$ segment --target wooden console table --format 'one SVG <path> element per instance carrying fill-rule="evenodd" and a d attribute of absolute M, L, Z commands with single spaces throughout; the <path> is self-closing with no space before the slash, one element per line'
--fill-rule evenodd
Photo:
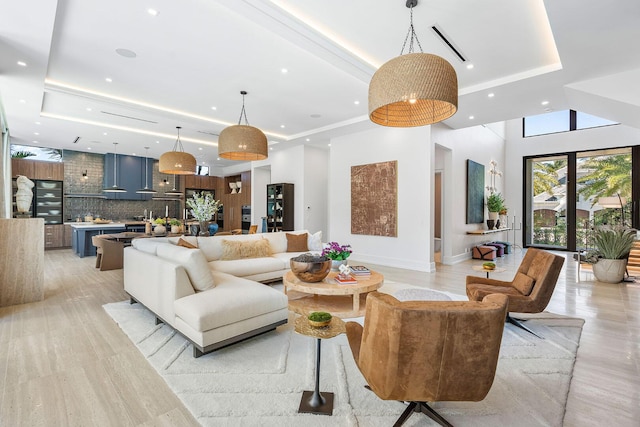
<path fill-rule="evenodd" d="M 485 230 L 479 230 L 467 231 L 466 234 L 473 235 L 485 235 L 490 234 L 507 231 L 511 231 L 513 229 L 509 228 L 499 228 L 501 229 Z"/>

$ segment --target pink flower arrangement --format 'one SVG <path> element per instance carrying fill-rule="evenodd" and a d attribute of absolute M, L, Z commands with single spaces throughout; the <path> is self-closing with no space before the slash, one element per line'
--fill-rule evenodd
<path fill-rule="evenodd" d="M 322 252 L 322 255 L 327 257 L 332 260 L 344 260 L 348 258 L 352 252 L 351 245 L 341 245 L 336 242 L 329 242 Z"/>

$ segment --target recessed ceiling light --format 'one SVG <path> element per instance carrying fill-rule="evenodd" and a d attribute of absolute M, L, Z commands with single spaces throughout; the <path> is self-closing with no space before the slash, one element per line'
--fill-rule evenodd
<path fill-rule="evenodd" d="M 37 121 L 34 123 L 37 125 L 41 125 L 41 122 Z"/>
<path fill-rule="evenodd" d="M 157 145 L 158 144 L 161 143 L 159 141 L 155 141 Z"/>
<path fill-rule="evenodd" d="M 469 115 L 469 119 L 472 120 L 475 118 L 472 114 L 470 117 Z"/>
<path fill-rule="evenodd" d="M 92 150 L 92 147 L 87 147 L 87 150 Z"/>
<path fill-rule="evenodd" d="M 131 154 L 134 156 L 136 156 L 136 153 L 134 152 Z"/>
<path fill-rule="evenodd" d="M 469 70 L 474 68 L 474 65 L 472 63 L 468 63 L 470 64 L 467 64 L 466 68 L 469 69 Z"/>
<path fill-rule="evenodd" d="M 270 150 L 273 150 L 273 147 L 269 147 Z"/>
<path fill-rule="evenodd" d="M 31 141 L 34 143 L 39 143 L 39 141 L 35 140 Z"/>
<path fill-rule="evenodd" d="M 280 125 L 280 128 L 285 128 L 285 125 Z"/>
<path fill-rule="evenodd" d="M 204 149 L 201 147 L 200 147 L 197 149 L 201 151 Z"/>
<path fill-rule="evenodd" d="M 283 69 L 282 67 L 281 72 L 284 74 L 288 73 L 288 69 L 284 68 Z"/>
<path fill-rule="evenodd" d="M 105 136 L 109 134 L 107 132 L 103 132 L 103 136 L 104 134 Z"/>
<path fill-rule="evenodd" d="M 219 157 L 217 157 L 217 160 L 221 160 L 221 158 Z"/>
<path fill-rule="evenodd" d="M 331 147 L 331 143 L 326 144 L 330 147 Z"/>
<path fill-rule="evenodd" d="M 123 57 L 128 58 L 134 58 L 138 55 L 133 51 L 128 49 L 122 48 L 118 48 L 114 51 L 116 51 L 116 53 Z"/>
<path fill-rule="evenodd" d="M 27 103 L 26 102 L 26 100 L 22 99 L 20 99 L 19 102 L 23 104 Z"/>
<path fill-rule="evenodd" d="M 213 110 L 217 110 L 217 107 L 213 106 L 210 108 Z"/>
<path fill-rule="evenodd" d="M 28 66 L 27 65 L 25 62 L 21 61 L 17 61 L 17 65 L 24 67 Z"/>
<path fill-rule="evenodd" d="M 148 9 L 147 10 L 148 14 L 153 15 L 151 16 L 156 16 L 160 13 L 157 10 L 150 8 Z"/>
<path fill-rule="evenodd" d="M 541 105 L 548 105 L 549 103 L 549 101 L 543 101 L 542 100 Z"/>
<path fill-rule="evenodd" d="M 361 102 L 357 100 L 355 101 L 354 102 L 355 105 L 359 105 L 360 103 Z"/>
<path fill-rule="evenodd" d="M 34 132 L 34 135 L 39 135 L 39 132 Z"/>
<path fill-rule="evenodd" d="M 306 138 L 306 141 L 309 142 L 310 140 L 310 138 Z"/>
<path fill-rule="evenodd" d="M 493 98 L 495 96 L 494 93 L 489 93 L 488 96 L 489 98 Z"/>
<path fill-rule="evenodd" d="M 92 108 L 88 107 L 87 106 L 86 111 L 92 111 Z"/>
<path fill-rule="evenodd" d="M 105 77 L 105 81 L 109 83 L 111 83 L 113 80 L 111 78 L 107 77 L 106 79 Z"/>
<path fill-rule="evenodd" d="M 202 161 L 202 164 L 205 165 L 206 165 L 206 161 Z"/>

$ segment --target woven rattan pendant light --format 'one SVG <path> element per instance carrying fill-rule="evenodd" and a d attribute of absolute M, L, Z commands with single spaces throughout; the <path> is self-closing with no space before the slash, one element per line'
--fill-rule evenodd
<path fill-rule="evenodd" d="M 218 156 L 230 160 L 248 161 L 263 160 L 268 157 L 268 147 L 267 138 L 261 130 L 255 127 L 249 126 L 245 110 L 244 97 L 248 93 L 245 91 L 240 91 L 243 98 L 243 103 L 238 125 L 233 125 L 226 128 L 220 133 L 218 140 Z M 244 116 L 245 125 L 240 124 Z"/>
<path fill-rule="evenodd" d="M 413 127 L 437 123 L 450 117 L 457 111 L 458 97 L 457 75 L 452 65 L 444 59 L 436 55 L 423 53 L 413 26 L 413 7 L 417 5 L 417 0 L 407 0 L 406 5 L 410 10 L 410 26 L 399 57 L 392 59 L 381 66 L 372 77 L 369 87 L 369 117 L 374 123 L 391 127 Z M 413 53 L 414 40 L 420 49 L 420 53 Z M 410 40 L 408 53 L 404 54 L 407 40 Z"/>
<path fill-rule="evenodd" d="M 176 141 L 174 144 L 173 150 L 162 154 L 159 160 L 159 172 L 162 173 L 178 175 L 193 175 L 196 171 L 196 160 L 194 156 L 185 152 L 180 139 L 180 134 L 179 134 L 181 127 L 177 126 L 178 133 Z"/>

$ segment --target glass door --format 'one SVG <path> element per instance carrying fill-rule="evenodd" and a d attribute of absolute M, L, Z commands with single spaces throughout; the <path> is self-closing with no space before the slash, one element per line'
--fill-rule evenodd
<path fill-rule="evenodd" d="M 557 249 L 567 249 L 567 193 L 568 155 L 557 155 L 553 156 L 526 159 L 525 211 L 524 223 L 525 231 L 525 245 Z"/>

